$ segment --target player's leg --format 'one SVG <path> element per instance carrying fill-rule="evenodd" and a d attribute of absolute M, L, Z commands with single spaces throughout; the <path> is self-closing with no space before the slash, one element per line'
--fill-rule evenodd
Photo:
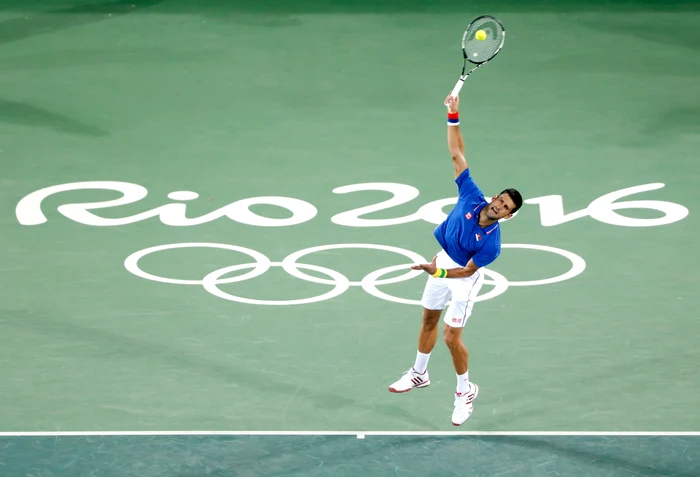
<path fill-rule="evenodd" d="M 434 310 L 423 308 L 422 323 L 418 341 L 418 349 L 414 369 L 422 373 L 427 369 L 429 357 L 436 344 L 438 336 L 438 326 L 442 313 L 442 309 Z"/>
<path fill-rule="evenodd" d="M 389 386 L 389 392 L 400 393 L 410 391 L 413 387 L 420 388 L 427 387 L 430 383 L 427 367 L 430 355 L 436 343 L 439 330 L 438 326 L 443 309 L 451 297 L 451 291 L 446 278 L 441 279 L 429 277 L 426 282 L 421 302 L 423 306 L 422 323 L 418 339 L 418 348 L 414 365 L 398 380 Z"/>
<path fill-rule="evenodd" d="M 477 397 L 479 389 L 477 385 L 469 380 L 469 372 L 468 351 L 463 341 L 463 329 L 472 312 L 474 301 L 483 283 L 483 273 L 479 271 L 474 275 L 466 279 L 454 280 L 451 284 L 454 298 L 444 317 L 444 340 L 450 352 L 457 377 L 457 382 L 452 419 L 453 425 L 461 425 L 470 417 L 473 411 L 473 401 Z"/>
<path fill-rule="evenodd" d="M 468 351 L 462 339 L 462 327 L 456 328 L 445 323 L 443 333 L 445 342 L 450 352 L 455 370 L 458 377 L 457 392 L 465 391 L 464 382 L 468 382 Z"/>

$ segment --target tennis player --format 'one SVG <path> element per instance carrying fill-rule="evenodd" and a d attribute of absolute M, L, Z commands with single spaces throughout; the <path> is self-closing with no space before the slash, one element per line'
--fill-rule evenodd
<path fill-rule="evenodd" d="M 522 196 L 516 189 L 506 189 L 488 201 L 474 181 L 465 158 L 463 138 L 459 126 L 459 98 L 449 95 L 445 102 L 448 109 L 447 138 L 454 168 L 454 175 L 459 193 L 458 201 L 444 222 L 435 228 L 434 235 L 441 248 L 430 264 L 414 265 L 412 269 L 425 271 L 429 275 L 421 301 L 423 307 L 422 320 L 415 363 L 400 379 L 389 386 L 389 392 L 400 393 L 429 386 L 430 380 L 427 365 L 438 336 L 438 325 L 442 312 L 448 301 L 452 300 L 444 317 L 444 339 L 451 354 L 457 377 L 452 423 L 456 426 L 462 425 L 473 413 L 473 400 L 478 396 L 479 387 L 468 379 L 468 352 L 462 340 L 462 331 L 471 314 L 475 299 L 483 284 L 484 278 L 482 268 L 495 261 L 501 250 L 501 234 L 499 219 L 509 219 L 522 205 Z"/>

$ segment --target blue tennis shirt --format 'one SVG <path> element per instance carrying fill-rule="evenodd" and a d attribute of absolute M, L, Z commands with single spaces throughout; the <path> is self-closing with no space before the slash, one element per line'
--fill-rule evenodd
<path fill-rule="evenodd" d="M 480 211 L 488 204 L 482 192 L 472 179 L 468 167 L 454 180 L 458 186 L 459 196 L 457 203 L 445 220 L 435 228 L 434 235 L 441 246 L 452 260 L 464 267 L 471 258 L 478 267 L 482 267 L 491 263 L 500 255 L 501 247 L 500 227 L 498 222 L 484 228 L 478 225 Z"/>

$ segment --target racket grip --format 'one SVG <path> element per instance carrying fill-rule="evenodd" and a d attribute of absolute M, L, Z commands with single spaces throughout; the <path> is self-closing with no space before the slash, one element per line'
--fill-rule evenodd
<path fill-rule="evenodd" d="M 454 98 L 457 97 L 464 83 L 464 79 L 460 78 L 454 87 L 450 95 Z"/>

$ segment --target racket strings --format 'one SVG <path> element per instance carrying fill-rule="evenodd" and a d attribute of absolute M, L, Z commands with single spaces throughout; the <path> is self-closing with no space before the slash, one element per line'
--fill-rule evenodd
<path fill-rule="evenodd" d="M 499 23 L 490 18 L 486 18 L 477 21 L 472 24 L 465 33 L 463 39 L 463 51 L 469 61 L 476 63 L 480 63 L 490 60 L 500 49 L 503 43 L 505 31 Z M 477 39 L 477 32 L 481 31 L 486 35 L 484 39 Z"/>

